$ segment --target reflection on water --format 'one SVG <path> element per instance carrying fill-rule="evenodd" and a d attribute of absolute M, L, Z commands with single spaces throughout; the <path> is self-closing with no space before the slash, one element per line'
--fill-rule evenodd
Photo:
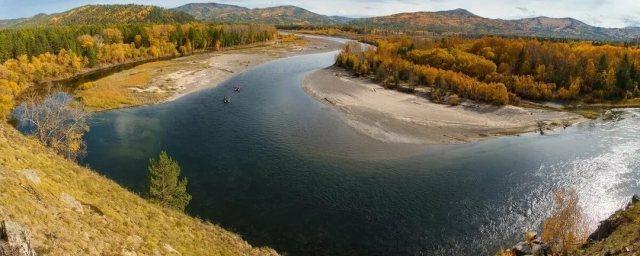
<path fill-rule="evenodd" d="M 300 87 L 301 80 L 308 72 L 330 65 L 336 52 L 288 58 L 267 64 L 242 74 L 219 87 L 193 94 L 168 104 L 100 113 L 94 117 L 91 132 L 87 135 L 88 155 L 84 162 L 125 186 L 141 192 L 149 158 L 166 149 L 181 164 L 185 175 L 189 177 L 189 190 L 194 196 L 188 213 L 209 219 L 241 235 L 255 246 L 269 246 L 292 255 L 384 255 L 491 254 L 502 245 L 512 244 L 527 229 L 537 229 L 550 210 L 553 190 L 560 187 L 577 188 L 592 225 L 625 203 L 639 188 L 640 119 L 637 110 L 628 111 L 625 119 L 607 122 L 600 121 L 588 122 L 543 136 L 533 134 L 464 145 L 428 147 L 385 144 L 361 135 L 345 124 L 342 115 L 305 94 Z M 232 103 L 225 105 L 220 102 L 225 95 L 233 96 Z M 243 91 L 237 95 L 233 92 L 234 84 L 243 84 Z"/>

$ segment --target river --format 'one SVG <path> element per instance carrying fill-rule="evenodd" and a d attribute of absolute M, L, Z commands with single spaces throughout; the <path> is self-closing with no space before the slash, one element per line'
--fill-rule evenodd
<path fill-rule="evenodd" d="M 332 65 L 336 52 L 291 57 L 273 61 L 238 75 L 217 87 L 200 91 L 166 104 L 101 112 L 92 116 L 90 132 L 86 136 L 88 152 L 82 162 L 122 185 L 138 192 L 144 191 L 148 160 L 164 149 L 181 164 L 182 172 L 189 180 L 189 191 L 194 197 L 187 210 L 189 214 L 207 219 L 241 235 L 254 246 L 269 246 L 289 255 L 493 255 L 499 247 L 512 245 L 527 229 L 538 229 L 553 205 L 553 190 L 560 188 L 575 188 L 591 228 L 629 200 L 633 194 L 640 191 L 640 110 L 623 110 L 621 120 L 599 120 L 586 122 L 542 136 L 535 134 L 498 138 L 476 143 L 444 146 L 424 146 L 382 143 L 360 134 L 346 124 L 342 114 L 307 95 L 301 88 L 301 80 L 312 71 Z M 223 96 L 231 96 L 231 104 L 222 104 Z M 236 94 L 232 87 L 242 84 L 242 91 Z"/>

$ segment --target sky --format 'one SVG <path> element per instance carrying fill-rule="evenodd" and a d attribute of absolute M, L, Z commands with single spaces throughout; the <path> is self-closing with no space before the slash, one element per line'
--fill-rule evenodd
<path fill-rule="evenodd" d="M 400 12 L 435 11 L 463 8 L 481 16 L 490 18 L 513 19 L 541 16 L 560 18 L 569 17 L 578 19 L 590 25 L 605 27 L 613 27 L 640 26 L 640 0 L 300 0 L 296 1 L 290 0 L 214 0 L 214 2 L 238 5 L 251 8 L 284 5 L 295 5 L 320 14 L 354 17 L 364 17 L 386 15 Z M 126 3 L 153 4 L 164 7 L 170 8 L 193 2 L 210 2 L 207 0 L 0 0 L 0 19 L 27 17 L 40 13 L 51 13 L 60 12 L 86 4 L 105 4 Z"/>

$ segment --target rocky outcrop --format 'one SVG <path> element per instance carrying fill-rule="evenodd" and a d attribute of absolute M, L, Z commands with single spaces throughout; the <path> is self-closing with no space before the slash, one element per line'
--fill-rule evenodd
<path fill-rule="evenodd" d="M 10 221 L 0 221 L 0 256 L 33 256 L 37 255 L 31 244 L 30 239 L 29 232 L 20 225 L 14 222 Z"/>
<path fill-rule="evenodd" d="M 550 250 L 548 245 L 542 241 L 540 237 L 534 232 L 526 232 L 524 241 L 518 243 L 510 249 L 509 249 L 500 254 L 502 255 L 525 256 L 545 256 L 550 255 Z"/>
<path fill-rule="evenodd" d="M 608 218 L 600 223 L 597 229 L 589 236 L 588 241 L 580 248 L 572 255 L 596 255 L 611 256 L 615 255 L 634 256 L 640 255 L 640 197 L 634 195 L 630 203 L 624 208 L 615 212 Z"/>

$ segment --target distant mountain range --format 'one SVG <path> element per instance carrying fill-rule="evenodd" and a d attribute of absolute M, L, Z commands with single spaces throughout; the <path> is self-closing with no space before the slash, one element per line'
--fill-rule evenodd
<path fill-rule="evenodd" d="M 491 35 L 545 37 L 596 40 L 630 41 L 640 39 L 640 27 L 614 28 L 606 28 L 591 26 L 573 18 L 559 18 L 539 17 L 513 20 L 493 19 L 481 17 L 463 9 L 457 9 L 448 11 L 400 13 L 391 15 L 367 18 L 355 18 L 321 15 L 296 6 L 282 6 L 254 9 L 233 5 L 214 3 L 191 3 L 170 10 L 154 6 L 136 5 L 90 5 L 51 15 L 41 14 L 33 17 L 9 20 L 0 20 L 0 28 L 51 25 L 85 24 L 98 23 L 107 24 L 143 22 L 141 23 L 185 22 L 197 20 L 204 22 L 235 23 L 263 23 L 282 26 L 287 25 L 347 25 L 365 28 L 392 29 L 429 32 L 440 35 L 456 34 L 467 35 Z"/>
<path fill-rule="evenodd" d="M 193 3 L 174 8 L 174 10 L 182 11 L 192 15 L 199 20 L 209 22 L 234 23 L 240 23 L 255 22 L 279 25 L 333 25 L 346 23 L 354 19 L 346 17 L 321 15 L 296 6 L 281 6 L 265 8 L 257 8 L 253 9 L 232 5 L 213 3 Z"/>
<path fill-rule="evenodd" d="M 314 13 L 299 7 L 291 6 L 283 6 L 253 9 L 232 5 L 213 3 L 198 3 L 185 5 L 174 9 L 193 15 L 198 20 L 210 22 L 242 23 L 247 22 L 258 22 L 279 25 L 350 25 L 360 27 L 384 29 L 419 30 L 442 34 L 489 35 L 524 36 L 581 39 L 626 41 L 638 38 L 640 34 L 640 28 L 604 28 L 591 26 L 573 18 L 556 18 L 540 17 L 515 20 L 489 19 L 479 16 L 463 9 L 457 9 L 448 11 L 401 13 L 392 15 L 358 19 L 338 16 L 328 16 Z"/>
<path fill-rule="evenodd" d="M 402 13 L 386 16 L 358 19 L 349 23 L 352 25 L 372 28 L 387 29 L 420 30 L 443 34 L 488 35 L 523 36 L 581 39 L 626 41 L 638 38 L 640 34 L 640 28 L 636 27 L 620 28 L 603 28 L 588 25 L 578 20 L 570 18 L 558 18 L 540 17 L 511 20 L 493 19 L 481 17 L 463 9 L 456 9 L 448 11 Z"/>
<path fill-rule="evenodd" d="M 0 28 L 5 27 L 27 27 L 53 25 L 71 25 L 94 24 L 153 23 L 190 22 L 196 19 L 192 16 L 181 11 L 169 10 L 156 6 L 128 4 L 130 5 L 89 5 L 83 6 L 59 13 L 51 14 L 39 14 L 29 18 L 25 18 L 9 20 L 0 20 Z"/>

